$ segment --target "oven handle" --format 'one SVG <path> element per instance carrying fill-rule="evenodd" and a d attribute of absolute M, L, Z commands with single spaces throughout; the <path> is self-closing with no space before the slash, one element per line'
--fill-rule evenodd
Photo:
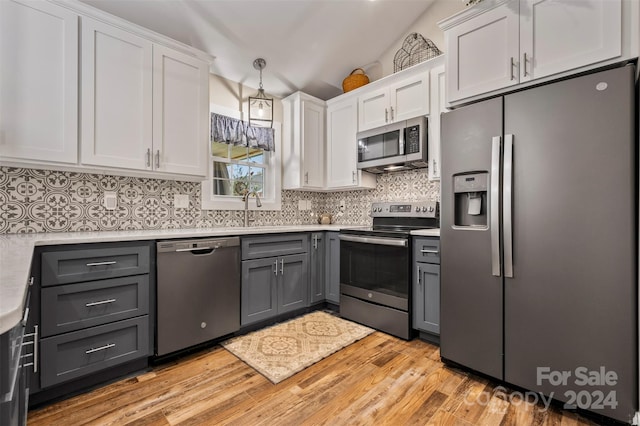
<path fill-rule="evenodd" d="M 339 239 L 343 241 L 347 241 L 360 243 L 392 246 L 401 247 L 408 247 L 408 240 L 406 239 L 393 238 L 377 237 L 366 237 L 351 235 L 344 234 L 340 234 Z"/>

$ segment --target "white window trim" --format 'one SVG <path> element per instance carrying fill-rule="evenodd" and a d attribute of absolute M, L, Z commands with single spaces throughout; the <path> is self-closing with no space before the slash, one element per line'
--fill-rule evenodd
<path fill-rule="evenodd" d="M 274 121 L 273 125 L 276 150 L 269 153 L 265 169 L 268 171 L 265 186 L 272 195 L 268 198 L 261 199 L 262 207 L 258 208 L 253 198 L 249 200 L 249 210 L 281 210 L 281 151 L 282 147 L 281 140 L 281 135 L 282 123 Z M 201 208 L 204 210 L 244 210 L 244 204 L 239 198 L 217 197 L 213 196 L 213 184 L 212 180 L 213 172 L 213 166 L 211 148 L 211 142 L 209 139 L 208 144 L 208 157 L 207 161 L 208 165 L 207 179 L 201 182 Z M 241 121 L 243 112 L 216 105 L 211 105 L 209 112 L 227 116 Z"/>

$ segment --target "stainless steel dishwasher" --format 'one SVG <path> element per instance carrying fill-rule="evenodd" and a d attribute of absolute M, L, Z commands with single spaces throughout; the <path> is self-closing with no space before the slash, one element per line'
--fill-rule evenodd
<path fill-rule="evenodd" d="M 237 237 L 197 240 L 167 241 L 157 243 L 157 345 L 156 355 L 160 356 L 211 340 L 236 331 L 240 328 L 240 245 Z"/>

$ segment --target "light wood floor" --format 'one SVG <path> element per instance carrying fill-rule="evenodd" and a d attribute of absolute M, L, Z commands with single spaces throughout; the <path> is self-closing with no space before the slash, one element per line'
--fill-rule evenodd
<path fill-rule="evenodd" d="M 426 424 L 443 425 L 595 425 L 574 413 L 565 412 L 553 407 L 548 410 L 524 401 L 515 393 L 496 392 L 497 384 L 462 371 L 446 367 L 439 361 L 439 348 L 416 339 L 406 342 L 376 331 L 371 335 L 321 361 L 276 386 L 225 350 L 218 346 L 155 368 L 151 371 L 29 413 L 29 425 L 74 425 L 89 424 L 112 425 L 190 425 L 226 424 L 249 425 L 384 425 Z"/>

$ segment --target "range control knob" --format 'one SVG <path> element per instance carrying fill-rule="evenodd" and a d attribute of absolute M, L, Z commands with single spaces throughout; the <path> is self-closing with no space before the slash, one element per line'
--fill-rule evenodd
<path fill-rule="evenodd" d="M 434 211 L 434 207 L 432 206 L 430 206 L 428 210 L 429 212 L 433 212 Z"/>
<path fill-rule="evenodd" d="M 422 212 L 426 212 L 427 211 L 427 207 L 425 206 L 423 207 L 422 208 Z"/>
<path fill-rule="evenodd" d="M 421 211 L 420 210 L 420 208 L 418 205 L 415 210 L 417 212 Z"/>

